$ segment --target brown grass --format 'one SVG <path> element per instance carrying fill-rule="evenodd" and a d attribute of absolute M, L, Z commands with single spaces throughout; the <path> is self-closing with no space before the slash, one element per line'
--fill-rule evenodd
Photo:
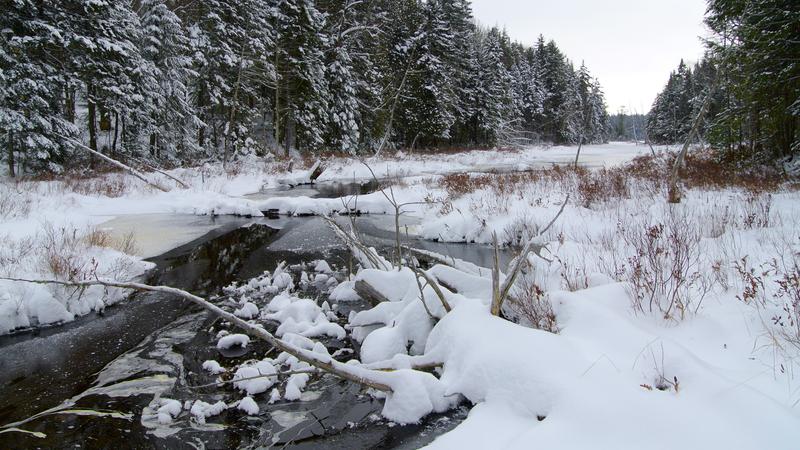
<path fill-rule="evenodd" d="M 474 174 L 456 173 L 443 176 L 438 183 L 446 191 L 448 200 L 453 200 L 475 191 L 485 189 L 498 196 L 522 195 L 525 186 L 538 182 L 552 184 L 567 192 L 577 192 L 578 204 L 587 208 L 603 203 L 629 198 L 633 183 L 653 195 L 660 195 L 666 191 L 667 177 L 675 158 L 674 154 L 638 156 L 624 166 L 591 170 L 581 167 L 555 165 L 548 168 L 541 168 L 523 172 Z M 759 194 L 777 191 L 781 189 L 796 190 L 800 188 L 800 184 L 788 178 L 777 169 L 768 167 L 740 169 L 729 163 L 722 161 L 712 152 L 705 150 L 688 154 L 680 174 L 681 182 L 688 188 L 698 188 L 707 190 L 742 189 L 753 194 L 749 197 L 764 202 Z M 751 203 L 756 208 L 754 220 L 763 222 L 769 216 L 769 205 Z"/>

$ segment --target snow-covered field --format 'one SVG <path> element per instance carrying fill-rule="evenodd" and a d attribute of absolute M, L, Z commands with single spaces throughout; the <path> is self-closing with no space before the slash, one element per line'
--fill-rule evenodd
<path fill-rule="evenodd" d="M 432 265 L 425 273 L 441 283 L 449 313 L 431 286 L 421 287 L 411 270 L 363 270 L 355 277 L 379 288 L 389 301 L 350 316 L 344 329 L 331 321 L 331 306 L 296 297 L 291 277 L 278 270 L 241 291 L 235 315 L 248 319 L 279 322 L 278 334 L 309 351 L 327 355 L 311 338 L 324 335 L 339 339 L 347 332 L 362 343 L 361 355 L 354 355 L 353 370 L 395 368 L 395 372 L 371 371 L 394 390 L 386 395 L 384 417 L 405 424 L 465 400 L 474 405 L 466 421 L 434 442 L 431 448 L 659 448 L 794 449 L 800 441 L 800 384 L 796 378 L 800 341 L 800 195 L 796 189 L 690 188 L 679 205 L 667 205 L 663 180 L 627 169 L 594 170 L 542 169 L 551 163 L 574 159 L 574 148 L 530 149 L 519 151 L 475 152 L 445 155 L 398 155 L 368 162 L 378 177 L 391 179 L 392 191 L 404 214 L 416 217 L 407 232 L 433 240 L 487 244 L 496 236 L 501 245 L 515 247 L 533 238 L 546 246 L 539 257 L 532 255 L 503 311 L 508 320 L 491 315 L 492 285 L 490 271 Z M 277 163 L 254 162 L 233 176 L 212 168 L 172 172 L 192 187 L 158 193 L 118 174 L 123 195 L 111 197 L 79 193 L 56 182 L 3 184 L 4 193 L 29 206 L 4 207 L 0 234 L 4 276 L 54 277 L 53 254 L 79 254 L 75 276 L 135 277 L 146 268 L 126 245 L 89 232 L 111 217 L 132 214 L 253 214 L 272 209 L 288 214 L 325 214 L 356 208 L 362 212 L 394 214 L 395 208 L 382 192 L 336 199 L 302 197 L 249 200 L 241 196 L 286 180 L 300 180 L 306 172 L 283 173 Z M 100 308 L 116 298 L 100 291 L 77 297 L 49 288 L 5 282 L 0 283 L 0 333 L 20 326 L 60 321 Z M 280 397 L 270 382 L 245 380 L 250 372 L 287 365 L 293 370 L 309 368 L 284 356 L 237 369 L 237 387 L 247 395 L 237 405 L 248 414 L 257 413 L 259 396 Z M 614 167 L 650 149 L 624 144 L 583 148 L 587 161 L 603 157 Z M 358 160 L 329 160 L 322 179 L 332 181 L 370 179 L 369 169 Z M 332 302 L 344 302 L 354 297 L 354 280 L 330 285 Z M 180 414 L 180 405 L 165 400 L 153 407 L 161 422 Z M 298 398 L 308 376 L 302 374 L 284 389 L 286 400 Z M 210 421 L 218 405 L 193 403 L 192 414 Z M 265 289 L 278 296 L 259 307 L 246 298 Z M 330 269 L 319 264 L 315 281 L 325 284 Z M 539 233 L 566 203 L 561 216 L 541 237 Z M 522 173 L 484 174 L 490 167 L 506 173 L 518 169 L 538 169 Z M 415 366 L 436 367 L 435 375 L 410 369 Z M 208 371 L 224 370 L 209 361 Z"/>

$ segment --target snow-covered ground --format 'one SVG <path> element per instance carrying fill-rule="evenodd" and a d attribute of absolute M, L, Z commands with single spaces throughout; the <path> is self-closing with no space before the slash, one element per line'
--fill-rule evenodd
<path fill-rule="evenodd" d="M 516 150 L 437 155 L 397 155 L 367 162 L 379 178 L 390 178 L 392 193 L 410 219 L 407 232 L 438 241 L 490 243 L 495 235 L 502 245 L 518 245 L 536 236 L 567 202 L 559 219 L 538 240 L 547 246 L 540 257 L 532 255 L 504 312 L 517 323 L 490 315 L 492 289 L 489 271 L 433 266 L 425 273 L 442 284 L 449 313 L 430 286 L 421 287 L 411 271 L 362 270 L 356 277 L 380 288 L 389 301 L 350 316 L 346 328 L 331 322 L 331 307 L 289 294 L 294 282 L 278 269 L 242 291 L 234 313 L 241 318 L 280 322 L 279 334 L 310 351 L 326 354 L 311 338 L 324 335 L 341 339 L 347 329 L 362 345 L 352 364 L 364 368 L 396 368 L 394 372 L 376 372 L 394 391 L 386 395 L 385 418 L 407 423 L 465 400 L 474 405 L 466 421 L 434 442 L 431 448 L 659 448 L 794 449 L 800 441 L 800 385 L 796 378 L 800 353 L 800 196 L 796 190 L 689 189 L 680 205 L 666 204 L 663 182 L 619 170 L 536 170 L 523 173 L 485 174 L 491 167 L 501 172 L 545 167 L 574 159 L 574 148 Z M 127 246 L 91 231 L 99 226 L 133 229 L 141 237 L 158 234 L 156 227 L 135 227 L 142 214 L 257 214 L 270 209 L 286 214 L 324 214 L 356 208 L 363 212 L 394 214 L 394 207 L 382 192 L 336 199 L 301 197 L 248 199 L 241 197 L 284 180 L 301 180 L 305 172 L 282 173 L 279 163 L 253 162 L 232 176 L 212 167 L 172 171 L 192 187 L 163 193 L 142 187 L 129 177 L 117 174 L 123 195 L 112 197 L 79 193 L 56 182 L 3 184 L 4 193 L 29 206 L 5 206 L 0 231 L 4 276 L 53 277 L 52 254 L 77 254 L 78 276 L 135 277 L 146 268 Z M 67 320 L 115 300 L 102 292 L 75 297 L 64 291 L 0 282 L 0 333 L 20 326 Z M 266 359 L 238 369 L 237 388 L 247 393 L 239 405 L 249 415 L 262 394 L 274 401 L 281 393 L 245 379 L 252 369 L 283 366 L 305 370 L 292 362 Z M 649 150 L 645 146 L 617 144 L 583 148 L 584 159 L 598 166 L 615 166 Z M 360 160 L 330 159 L 322 181 L 368 180 L 372 175 Z M 353 281 L 327 286 L 325 266 L 304 280 L 331 288 L 331 301 L 345 302 L 354 297 Z M 302 375 L 285 388 L 285 400 L 298 398 L 308 377 Z M 267 305 L 257 306 L 244 297 L 266 290 L 278 295 Z M 194 403 L 192 414 L 212 421 L 215 405 Z M 153 407 L 165 422 L 181 410 L 163 402 Z M 437 366 L 436 375 L 410 370 L 414 365 Z M 179 233 L 170 239 L 175 246 L 194 234 Z M 62 253 L 40 243 L 54 241 L 67 248 Z"/>

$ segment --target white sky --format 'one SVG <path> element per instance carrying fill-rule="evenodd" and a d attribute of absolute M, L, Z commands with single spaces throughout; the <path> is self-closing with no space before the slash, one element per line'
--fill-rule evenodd
<path fill-rule="evenodd" d="M 666 83 L 670 71 L 676 68 L 681 58 L 693 63 L 702 56 L 703 46 L 700 37 L 707 34 L 702 22 L 706 4 L 704 0 L 472 0 L 474 16 L 483 25 L 505 27 L 511 38 L 527 45 L 534 45 L 540 33 L 548 40 L 553 39 L 566 55 L 578 67 L 583 59 L 594 76 L 598 78 L 604 90 L 610 113 L 614 113 L 623 105 L 627 111 L 647 112 L 656 96 Z"/>

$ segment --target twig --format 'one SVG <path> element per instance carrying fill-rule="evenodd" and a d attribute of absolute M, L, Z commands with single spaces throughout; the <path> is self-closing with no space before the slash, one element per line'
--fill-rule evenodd
<path fill-rule="evenodd" d="M 256 379 L 264 378 L 285 376 L 297 374 L 312 374 L 318 371 L 315 369 L 305 369 L 301 370 L 289 371 L 271 374 L 266 374 L 255 376 L 243 378 L 227 380 L 201 385 L 193 386 L 189 386 L 190 389 L 198 389 L 207 387 L 218 386 L 244 381 L 248 381 Z"/>

